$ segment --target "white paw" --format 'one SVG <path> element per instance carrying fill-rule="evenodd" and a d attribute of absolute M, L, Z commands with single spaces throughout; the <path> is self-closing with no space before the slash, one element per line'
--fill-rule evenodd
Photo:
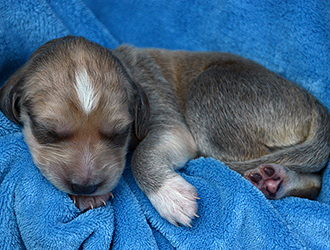
<path fill-rule="evenodd" d="M 197 195 L 196 189 L 179 175 L 178 174 L 173 177 L 165 181 L 162 186 L 157 192 L 148 194 L 148 197 L 152 204 L 156 209 L 160 215 L 174 225 L 178 226 L 178 223 L 187 226 L 191 227 L 190 223 L 194 216 L 199 217 L 196 215 L 197 211 L 197 204 L 196 199 L 199 199 Z"/>
<path fill-rule="evenodd" d="M 73 195 L 69 195 L 78 209 L 83 212 L 87 211 L 87 210 L 100 207 L 105 206 L 107 201 L 111 198 L 113 198 L 113 196 L 111 192 L 106 194 L 97 196 L 89 196 Z"/>

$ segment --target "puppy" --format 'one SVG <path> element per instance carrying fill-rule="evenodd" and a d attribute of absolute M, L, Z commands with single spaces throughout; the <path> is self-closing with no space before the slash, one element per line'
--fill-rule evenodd
<path fill-rule="evenodd" d="M 0 109 L 10 120 L 23 125 L 23 132 L 35 163 L 46 178 L 59 189 L 69 194 L 81 211 L 101 206 L 112 196 L 111 192 L 118 182 L 125 165 L 125 158 L 130 142 L 139 141 L 132 158 L 132 171 L 137 183 L 163 218 L 174 224 L 189 225 L 197 211 L 197 193 L 194 187 L 182 178 L 175 170 L 184 166 L 187 161 L 198 156 L 212 157 L 225 163 L 248 179 L 269 198 L 278 199 L 290 195 L 311 198 L 316 196 L 321 186 L 321 177 L 318 172 L 327 164 L 330 151 L 330 117 L 328 111 L 310 94 L 299 86 L 280 77 L 254 62 L 235 55 L 222 53 L 173 51 L 154 49 L 139 49 L 124 45 L 111 51 L 80 37 L 67 36 L 48 42 L 33 53 L 28 62 L 11 77 L 0 91 Z"/>

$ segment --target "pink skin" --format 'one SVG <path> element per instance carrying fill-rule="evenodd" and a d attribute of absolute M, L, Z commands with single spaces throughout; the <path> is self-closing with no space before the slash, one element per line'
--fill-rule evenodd
<path fill-rule="evenodd" d="M 113 194 L 110 192 L 104 195 L 94 196 L 72 195 L 69 195 L 70 197 L 73 201 L 77 208 L 84 212 L 90 209 L 101 207 L 106 205 L 106 202 L 110 200 L 112 198 L 114 198 Z"/>
<path fill-rule="evenodd" d="M 282 184 L 285 184 L 287 176 L 285 169 L 281 166 L 274 164 L 264 164 L 257 168 L 249 171 L 245 173 L 244 177 L 247 179 L 263 193 L 267 198 L 272 199 L 277 199 L 282 198 L 284 192 L 284 188 Z"/>

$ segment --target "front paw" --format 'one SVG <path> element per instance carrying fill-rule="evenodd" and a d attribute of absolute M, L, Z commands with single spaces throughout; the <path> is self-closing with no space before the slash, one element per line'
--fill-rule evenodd
<path fill-rule="evenodd" d="M 100 207 L 105 206 L 107 201 L 111 199 L 113 196 L 111 192 L 106 194 L 97 196 L 91 196 L 73 195 L 69 195 L 78 209 L 83 212 L 87 211 L 87 210 Z"/>
<path fill-rule="evenodd" d="M 197 204 L 196 199 L 199 199 L 197 195 L 196 189 L 179 175 L 176 175 L 165 181 L 161 187 L 155 192 L 151 193 L 147 195 L 150 201 L 160 215 L 171 223 L 177 226 L 180 224 L 191 227 L 190 223 L 194 216 L 199 217 L 196 215 L 197 211 Z"/>

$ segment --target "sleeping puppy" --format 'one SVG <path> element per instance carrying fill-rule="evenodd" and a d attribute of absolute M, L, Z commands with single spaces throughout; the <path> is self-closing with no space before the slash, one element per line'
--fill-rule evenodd
<path fill-rule="evenodd" d="M 330 117 L 328 111 L 310 94 L 300 87 L 271 72 L 254 62 L 235 55 L 222 53 L 171 51 L 156 49 L 140 49 L 123 45 L 112 51 L 80 37 L 69 36 L 50 41 L 35 51 L 28 62 L 10 78 L 0 92 L 0 109 L 10 120 L 23 125 L 23 132 L 35 163 L 43 174 L 54 186 L 70 195 L 78 208 L 84 210 L 101 206 L 112 196 L 111 192 L 118 182 L 125 165 L 125 157 L 130 143 L 139 142 L 133 154 L 131 166 L 137 183 L 160 214 L 172 224 L 189 225 L 197 211 L 197 193 L 194 187 L 181 177 L 175 170 L 184 166 L 187 161 L 198 156 L 212 157 L 224 162 L 249 180 L 269 198 L 278 199 L 290 195 L 311 198 L 316 196 L 321 186 L 321 177 L 318 172 L 327 164 L 330 151 Z"/>

